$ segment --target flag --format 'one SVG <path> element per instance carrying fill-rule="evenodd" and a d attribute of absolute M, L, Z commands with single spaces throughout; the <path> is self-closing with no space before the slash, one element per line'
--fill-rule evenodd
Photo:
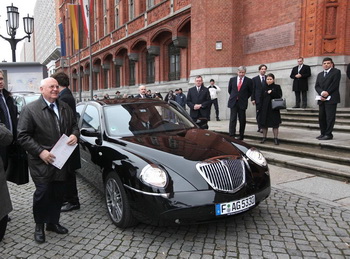
<path fill-rule="evenodd" d="M 79 16 L 78 9 L 79 11 L 78 5 L 70 4 L 68 4 L 68 8 L 70 16 L 71 24 L 73 33 L 73 37 L 74 49 L 79 49 Z"/>
<path fill-rule="evenodd" d="M 90 10 L 92 6 L 92 0 L 79 0 L 80 8 L 81 6 L 81 11 L 82 21 L 85 33 L 87 37 L 89 37 L 90 23 L 90 14 L 91 14 Z"/>
<path fill-rule="evenodd" d="M 66 48 L 65 37 L 63 25 L 61 22 L 59 25 L 58 23 L 58 26 L 60 34 L 61 51 L 61 56 L 66 56 Z"/>

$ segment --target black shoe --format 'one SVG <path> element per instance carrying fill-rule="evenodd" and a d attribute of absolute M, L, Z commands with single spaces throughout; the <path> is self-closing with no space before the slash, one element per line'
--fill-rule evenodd
<path fill-rule="evenodd" d="M 304 109 L 307 108 L 307 105 L 302 105 L 303 110 Z"/>
<path fill-rule="evenodd" d="M 293 107 L 291 108 L 299 108 L 301 107 L 297 105 Z"/>
<path fill-rule="evenodd" d="M 260 143 L 264 143 L 266 140 L 266 138 L 264 136 L 261 141 L 260 142 Z"/>
<path fill-rule="evenodd" d="M 331 135 L 325 135 L 317 139 L 322 140 L 329 140 L 333 139 L 333 136 Z"/>
<path fill-rule="evenodd" d="M 275 145 L 279 145 L 279 139 L 278 138 L 274 138 L 274 143 Z"/>
<path fill-rule="evenodd" d="M 45 241 L 45 240 L 44 223 L 37 223 L 35 227 L 35 229 L 34 238 L 37 243 L 44 243 Z"/>
<path fill-rule="evenodd" d="M 321 136 L 320 134 L 317 138 L 316 136 L 316 139 L 319 139 L 325 136 L 321 134 Z"/>
<path fill-rule="evenodd" d="M 76 210 L 80 209 L 80 204 L 73 204 L 68 202 L 64 204 L 61 208 L 61 212 L 66 212 L 74 210 Z"/>
<path fill-rule="evenodd" d="M 8 216 L 7 221 L 8 222 L 10 222 L 12 220 L 10 216 Z"/>
<path fill-rule="evenodd" d="M 216 121 L 221 121 L 217 116 Z"/>
<path fill-rule="evenodd" d="M 64 227 L 59 224 L 56 224 L 48 223 L 46 227 L 47 232 L 48 231 L 52 231 L 59 234 L 66 234 L 68 233 L 68 229 Z"/>
<path fill-rule="evenodd" d="M 235 138 L 239 140 L 244 140 L 244 136 L 240 136 L 240 137 Z"/>

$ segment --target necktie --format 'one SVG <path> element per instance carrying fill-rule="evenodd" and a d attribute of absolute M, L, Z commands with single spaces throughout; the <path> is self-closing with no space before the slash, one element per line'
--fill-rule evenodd
<path fill-rule="evenodd" d="M 54 103 L 50 103 L 50 105 L 49 105 L 51 109 L 52 109 L 57 117 L 59 117 L 58 113 L 56 113 L 55 108 L 54 110 L 55 104 Z"/>
<path fill-rule="evenodd" d="M 326 70 L 324 73 L 324 77 L 326 77 L 328 73 Z"/>
<path fill-rule="evenodd" d="M 261 80 L 262 85 L 265 85 L 266 81 L 265 83 L 265 78 L 266 77 L 262 76 L 262 82 Z"/>
<path fill-rule="evenodd" d="M 5 119 L 4 123 L 7 128 L 7 129 L 11 130 L 10 116 L 9 115 L 7 107 L 4 101 L 2 93 L 0 93 L 0 107 L 3 112 L 4 116 L 4 121 Z"/>
<path fill-rule="evenodd" d="M 199 94 L 200 90 L 200 87 L 197 87 L 197 91 Z"/>
<path fill-rule="evenodd" d="M 239 82 L 237 86 L 238 90 L 239 91 L 240 91 L 242 84 L 242 78 L 239 78 Z"/>

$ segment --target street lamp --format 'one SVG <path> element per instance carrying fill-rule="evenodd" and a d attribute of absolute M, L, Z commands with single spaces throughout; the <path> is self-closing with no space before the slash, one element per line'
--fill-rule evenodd
<path fill-rule="evenodd" d="M 22 38 L 18 39 L 15 38 L 16 32 L 19 26 L 19 15 L 18 8 L 14 6 L 13 7 L 13 2 L 11 6 L 7 6 L 7 17 L 8 19 L 6 20 L 7 34 L 11 37 L 9 38 L 4 37 L 0 33 L 0 37 L 1 37 L 9 42 L 11 46 L 12 52 L 12 61 L 16 63 L 16 47 L 17 43 L 26 38 L 28 38 L 28 42 L 30 42 L 30 36 L 33 32 L 34 28 L 34 18 L 30 17 L 28 13 L 27 17 L 23 17 L 24 26 L 24 30 L 27 35 Z"/>

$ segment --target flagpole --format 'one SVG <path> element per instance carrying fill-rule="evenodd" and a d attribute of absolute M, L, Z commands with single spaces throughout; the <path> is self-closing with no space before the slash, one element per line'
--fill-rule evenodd
<path fill-rule="evenodd" d="M 82 99 L 82 93 L 81 78 L 80 61 L 80 49 L 79 47 L 78 54 L 78 69 L 77 73 L 78 75 L 78 82 L 79 96 L 79 100 L 81 103 Z"/>
<path fill-rule="evenodd" d="M 92 78 L 92 60 L 92 56 L 91 39 L 91 20 L 91 4 L 93 4 L 93 1 L 90 1 L 89 10 L 89 43 L 89 64 L 90 62 L 89 71 L 89 81 L 90 97 L 91 101 L 93 99 L 93 95 Z"/>

